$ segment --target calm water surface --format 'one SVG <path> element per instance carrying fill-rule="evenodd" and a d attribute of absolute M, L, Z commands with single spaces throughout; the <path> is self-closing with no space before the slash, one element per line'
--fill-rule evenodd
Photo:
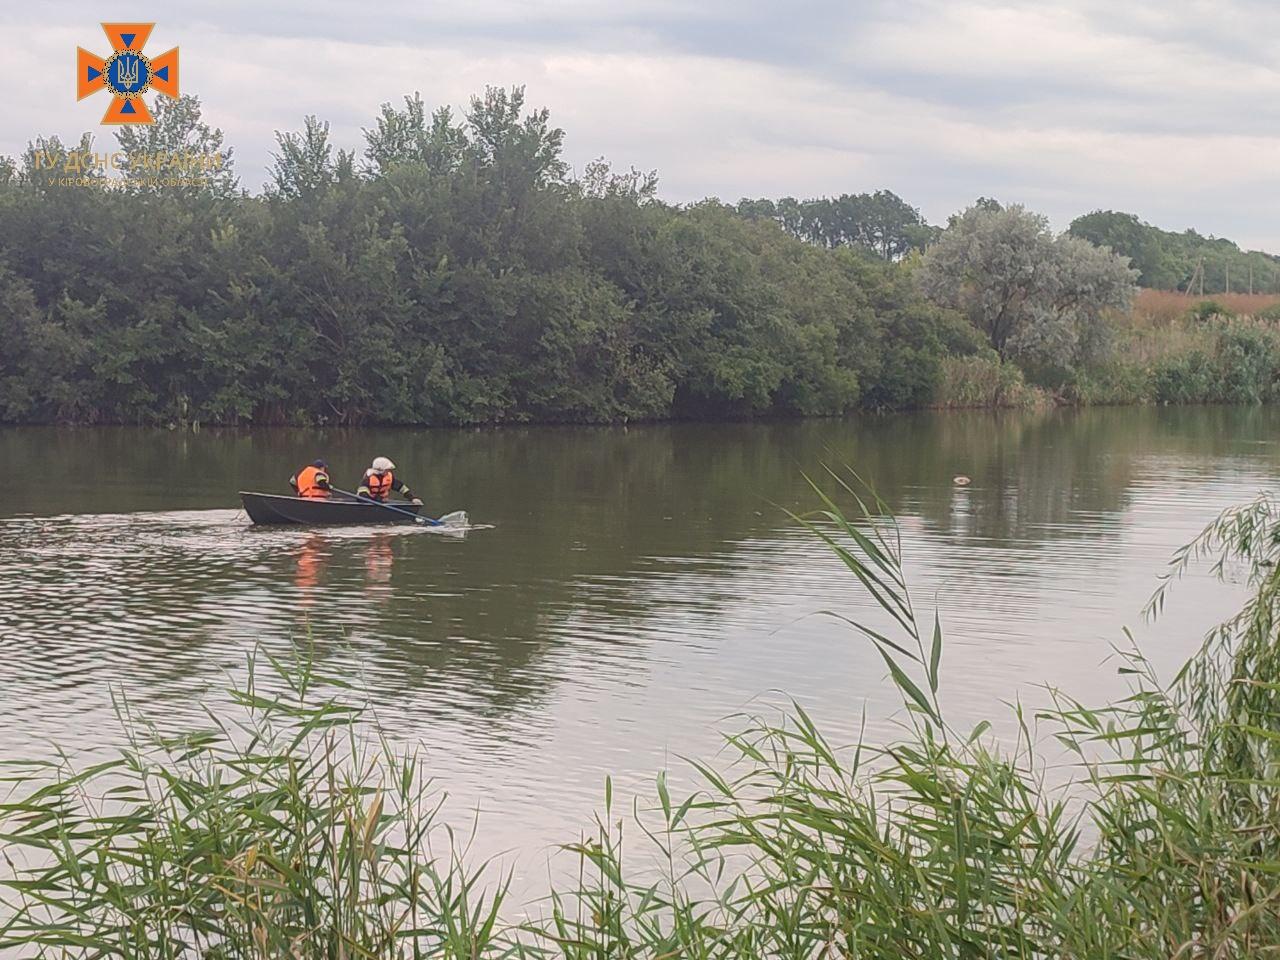
<path fill-rule="evenodd" d="M 887 736 L 899 708 L 877 655 L 821 610 L 864 615 L 871 605 L 839 565 L 781 513 L 816 505 L 801 475 L 831 460 L 846 460 L 871 479 L 901 519 L 907 562 L 919 607 L 940 606 L 949 639 L 943 664 L 945 704 L 958 725 L 1003 711 L 1000 701 L 1043 699 L 1045 683 L 1097 701 L 1124 688 L 1108 658 L 1125 625 L 1166 675 L 1240 599 L 1240 590 L 1197 575 L 1181 585 L 1162 624 L 1145 629 L 1138 615 L 1169 555 L 1223 508 L 1276 485 L 1280 415 L 1267 409 L 1192 408 L 1067 411 L 1025 415 L 931 414 L 796 423 L 453 431 L 286 431 L 185 433 L 123 429 L 0 429 L 0 685 L 0 758 L 31 755 L 50 739 L 86 757 L 119 741 L 111 698 L 123 692 L 164 727 L 178 731 L 201 725 L 196 700 L 222 689 L 256 643 L 277 654 L 307 635 L 326 670 L 358 678 L 393 736 L 421 743 L 459 826 L 480 810 L 479 853 L 510 852 L 518 871 L 536 871 L 552 843 L 574 839 L 599 801 L 607 772 L 621 793 L 647 790 L 656 771 L 686 755 L 713 757 L 736 712 L 769 710 L 792 695 L 839 735 L 853 735 L 865 710 L 870 736 Z M 434 512 L 463 508 L 492 527 L 456 541 L 414 529 L 253 529 L 238 506 L 237 489 L 284 492 L 291 471 L 322 454 L 350 489 L 372 455 L 390 455 Z M 971 475 L 972 487 L 953 488 L 954 474 Z"/>

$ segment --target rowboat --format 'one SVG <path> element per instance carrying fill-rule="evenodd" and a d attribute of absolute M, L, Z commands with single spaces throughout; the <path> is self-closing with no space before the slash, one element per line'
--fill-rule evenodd
<path fill-rule="evenodd" d="M 392 510 L 366 500 L 349 497 L 334 496 L 330 498 L 306 498 L 241 491 L 239 495 L 250 520 L 255 524 L 364 524 L 411 523 L 414 519 L 405 513 L 416 515 L 421 505 L 398 501 L 390 505 L 397 509 Z"/>

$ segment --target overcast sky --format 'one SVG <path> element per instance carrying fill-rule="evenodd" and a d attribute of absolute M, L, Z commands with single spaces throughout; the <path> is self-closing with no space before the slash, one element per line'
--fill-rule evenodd
<path fill-rule="evenodd" d="M 471 0 L 465 3 L 249 0 L 98 4 L 5 0 L 0 8 L 9 81 L 0 133 L 0 153 L 19 154 L 33 134 L 96 132 L 105 149 L 115 146 L 111 129 L 99 126 L 107 97 L 74 101 L 74 49 L 108 50 L 98 19 L 157 21 L 145 53 L 181 47 L 181 90 L 201 97 L 207 118 L 226 132 L 243 184 L 256 189 L 264 178 L 277 129 L 297 129 L 308 112 L 331 122 L 338 145 L 357 146 L 381 103 L 419 90 L 429 105 L 460 105 L 486 85 L 525 84 L 531 105 L 546 106 L 566 133 L 566 157 L 577 167 L 602 154 L 618 166 L 658 170 L 664 199 L 813 196 L 891 188 L 937 222 L 980 195 L 1028 204 L 1064 228 L 1074 216 L 1100 207 L 1127 210 L 1168 229 L 1189 227 L 1280 252 L 1280 6 L 1245 0 L 1106 3 L 1096 0 L 1004 4 L 931 0 L 775 3 L 656 0 Z"/>

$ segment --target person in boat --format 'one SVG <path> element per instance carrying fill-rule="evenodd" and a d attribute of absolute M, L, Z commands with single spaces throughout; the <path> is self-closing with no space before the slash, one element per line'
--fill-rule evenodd
<path fill-rule="evenodd" d="M 328 498 L 331 493 L 331 489 L 327 463 L 321 459 L 317 459 L 307 466 L 298 471 L 289 481 L 290 485 L 299 496 L 305 498 Z"/>
<path fill-rule="evenodd" d="M 408 486 L 394 476 L 395 464 L 387 457 L 377 457 L 372 462 L 371 466 L 365 473 L 357 491 L 358 496 L 383 502 L 387 501 L 391 492 L 395 491 L 414 504 L 421 506 L 423 502 L 414 495 Z"/>

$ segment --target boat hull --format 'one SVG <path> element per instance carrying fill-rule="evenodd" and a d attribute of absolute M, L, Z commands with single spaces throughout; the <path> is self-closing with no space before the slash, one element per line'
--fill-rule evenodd
<path fill-rule="evenodd" d="M 335 496 L 331 498 L 305 498 L 241 491 L 240 496 L 246 512 L 253 523 L 263 525 L 316 524 L 341 524 L 358 525 L 414 522 L 414 518 L 403 513 L 417 514 L 421 506 L 408 502 L 395 502 L 395 511 L 365 500 Z"/>

